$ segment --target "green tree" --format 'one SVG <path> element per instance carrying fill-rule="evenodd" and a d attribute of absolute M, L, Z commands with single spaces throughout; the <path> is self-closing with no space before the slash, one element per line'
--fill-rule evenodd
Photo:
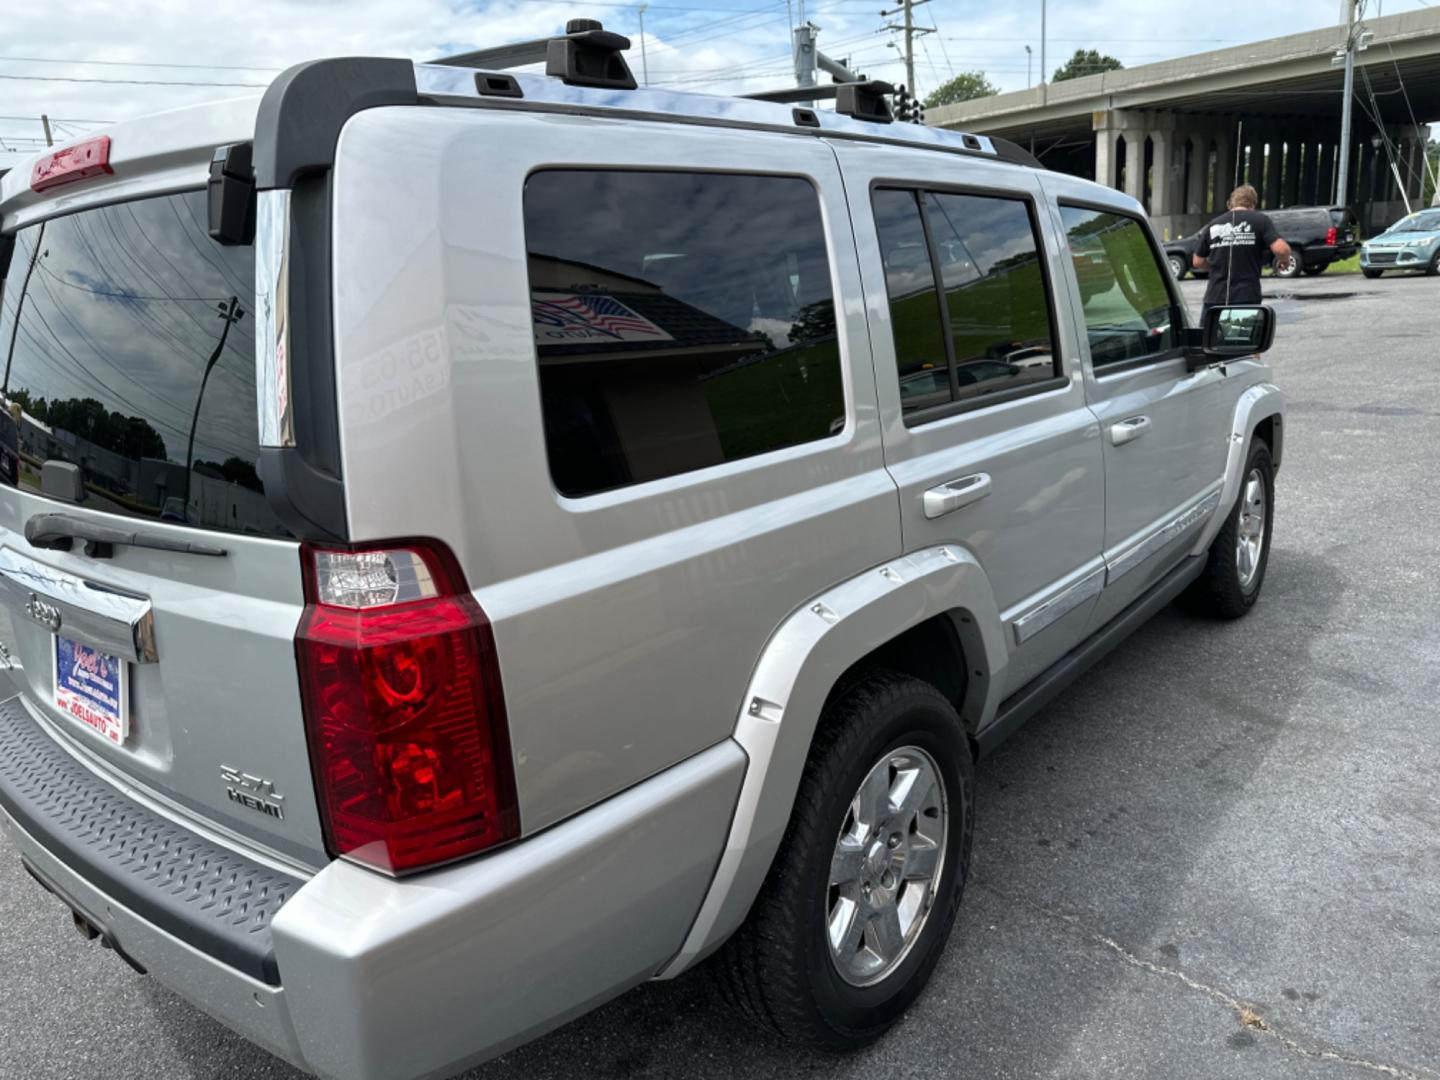
<path fill-rule="evenodd" d="M 1077 49 L 1071 58 L 1061 67 L 1055 71 L 1052 81 L 1058 82 L 1107 71 L 1123 69 L 1123 64 L 1116 58 L 1100 53 L 1096 50 Z"/>
<path fill-rule="evenodd" d="M 934 90 L 924 101 L 926 109 L 996 95 L 1000 89 L 990 82 L 984 73 L 979 71 L 961 72 Z"/>

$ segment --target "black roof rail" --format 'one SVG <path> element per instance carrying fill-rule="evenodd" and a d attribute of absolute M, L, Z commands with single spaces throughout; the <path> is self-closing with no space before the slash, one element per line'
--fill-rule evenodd
<path fill-rule="evenodd" d="M 1013 141 L 998 136 L 990 136 L 990 140 L 999 160 L 1039 169 L 1045 168 L 1038 158 L 1029 151 Z"/>
<path fill-rule="evenodd" d="M 793 87 L 745 94 L 744 98 L 784 104 L 834 99 L 837 113 L 858 119 L 888 124 L 895 119 L 885 98 L 896 91 L 891 84 L 879 81 L 862 81 L 805 87 Z"/>
<path fill-rule="evenodd" d="M 571 19 L 566 24 L 565 35 L 510 44 L 438 59 L 431 62 L 444 65 L 491 70 L 501 70 L 544 61 L 547 74 L 558 78 L 570 85 L 616 89 L 636 89 L 638 85 L 622 54 L 631 44 L 628 37 L 604 30 L 600 21 L 589 19 Z"/>

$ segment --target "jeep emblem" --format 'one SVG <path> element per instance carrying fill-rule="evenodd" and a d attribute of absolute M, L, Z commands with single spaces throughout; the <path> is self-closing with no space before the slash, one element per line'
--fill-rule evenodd
<path fill-rule="evenodd" d="M 42 600 L 36 593 L 31 592 L 24 608 L 27 615 L 33 620 L 45 626 L 52 632 L 58 632 L 62 624 L 62 618 L 59 608 Z"/>

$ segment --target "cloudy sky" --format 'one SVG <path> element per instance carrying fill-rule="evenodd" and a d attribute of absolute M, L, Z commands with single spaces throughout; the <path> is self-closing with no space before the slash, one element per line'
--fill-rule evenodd
<path fill-rule="evenodd" d="M 640 74 L 638 5 L 614 5 L 592 0 L 497 0 L 488 4 L 459 0 L 104 0 L 7 0 L 0 17 L 0 163 L 39 146 L 41 112 L 56 118 L 61 139 L 106 122 L 217 98 L 258 93 L 269 78 L 291 63 L 327 55 L 382 55 L 424 58 L 553 33 L 570 17 L 587 15 L 637 39 L 630 64 Z M 1130 66 L 1339 22 L 1340 0 L 1048 0 L 1048 65 L 1052 70 L 1077 47 L 1098 48 Z M 653 0 L 645 14 L 645 63 L 651 83 L 721 93 L 789 85 L 788 27 L 802 12 L 800 0 Z M 957 71 L 981 69 L 1004 90 L 1026 86 L 1028 43 L 1039 78 L 1041 0 L 933 0 L 917 10 L 918 21 L 937 29 L 917 50 L 917 81 L 922 95 Z M 874 77 L 903 81 L 894 35 L 884 31 L 880 0 L 808 0 L 804 16 L 821 27 L 820 47 Z M 1391 14 L 1436 5 L 1440 0 L 1368 0 L 1371 13 Z"/>

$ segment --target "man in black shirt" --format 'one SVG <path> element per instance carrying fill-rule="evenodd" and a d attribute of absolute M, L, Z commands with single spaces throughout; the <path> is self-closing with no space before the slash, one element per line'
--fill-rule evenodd
<path fill-rule="evenodd" d="M 1202 326 L 1205 311 L 1214 306 L 1259 304 L 1262 300 L 1260 278 L 1267 250 L 1277 260 L 1291 257 L 1291 248 L 1279 236 L 1269 216 L 1257 210 L 1258 196 L 1255 188 L 1247 184 L 1236 188 L 1227 201 L 1228 210 L 1217 217 L 1202 230 L 1193 262 L 1194 268 L 1209 273 L 1202 314 Z"/>

